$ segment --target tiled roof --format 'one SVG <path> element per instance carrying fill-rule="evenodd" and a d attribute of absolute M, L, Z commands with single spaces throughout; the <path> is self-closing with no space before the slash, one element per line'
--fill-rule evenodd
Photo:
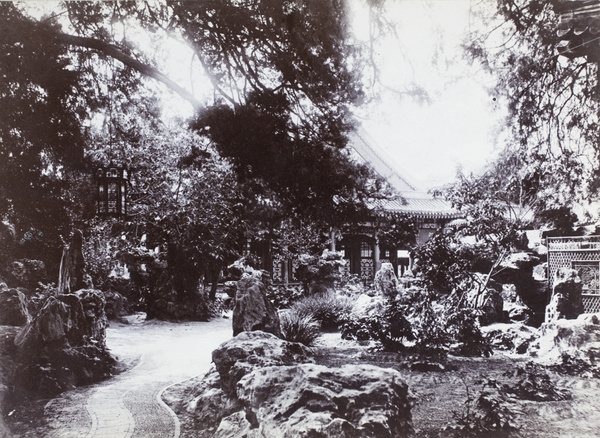
<path fill-rule="evenodd" d="M 381 209 L 384 213 L 403 214 L 420 218 L 441 219 L 453 219 L 462 217 L 462 214 L 453 208 L 450 203 L 442 198 L 434 197 L 426 193 L 418 192 L 402 192 L 404 199 L 388 201 L 381 201 L 375 206 Z"/>
<path fill-rule="evenodd" d="M 382 151 L 373 146 L 372 139 L 365 133 L 360 131 L 353 134 L 350 141 L 352 147 L 364 161 L 368 162 L 378 174 L 387 180 L 390 184 L 400 195 L 402 199 L 391 201 L 378 201 L 373 208 L 382 210 L 382 214 L 405 214 L 419 218 L 440 219 L 450 219 L 459 218 L 464 216 L 452 208 L 449 202 L 440 197 L 435 197 L 428 193 L 417 190 L 415 185 L 404 176 L 398 173 L 384 155 Z"/>
<path fill-rule="evenodd" d="M 559 20 L 557 30 L 557 34 L 559 41 L 557 45 L 557 50 L 560 54 L 569 58 L 583 57 L 587 57 L 589 62 L 600 61 L 600 1 L 595 0 L 587 1 L 557 1 L 554 5 L 554 9 L 558 14 Z"/>

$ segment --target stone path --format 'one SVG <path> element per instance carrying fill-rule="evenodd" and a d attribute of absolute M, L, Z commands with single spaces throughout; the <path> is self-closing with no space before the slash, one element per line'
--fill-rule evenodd
<path fill-rule="evenodd" d="M 99 384 L 77 390 L 51 402 L 47 409 L 59 415 L 48 412 L 49 422 L 45 437 L 125 438 L 150 437 L 163 438 L 179 436 L 179 423 L 174 413 L 162 402 L 160 395 L 164 389 L 171 385 L 204 373 L 210 368 L 212 350 L 232 336 L 231 319 L 219 318 L 209 322 L 168 323 L 164 322 L 145 322 L 133 319 L 131 325 L 113 324 L 107 331 L 107 344 L 113 354 L 122 361 L 134 365 L 131 369 L 113 378 Z"/>

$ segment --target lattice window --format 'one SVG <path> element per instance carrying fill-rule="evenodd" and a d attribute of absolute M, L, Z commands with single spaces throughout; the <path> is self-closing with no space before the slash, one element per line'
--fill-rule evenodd
<path fill-rule="evenodd" d="M 582 293 L 585 294 L 600 295 L 600 290 L 599 278 L 600 276 L 600 262 L 596 261 L 584 261 L 578 260 L 572 262 L 572 268 L 576 270 L 582 282 Z"/>
<path fill-rule="evenodd" d="M 555 273 L 560 267 L 569 267 L 577 270 L 582 281 L 582 299 L 585 313 L 595 313 L 600 311 L 600 236 L 588 236 L 584 237 L 569 237 L 547 238 L 548 252 L 548 276 L 550 288 L 552 285 Z"/>
<path fill-rule="evenodd" d="M 282 263 L 286 263 L 285 261 L 275 260 L 273 262 L 272 277 L 274 282 L 279 282 L 283 281 L 283 276 L 282 271 L 283 271 L 282 267 Z"/>
<path fill-rule="evenodd" d="M 368 242 L 362 241 L 361 244 L 361 258 L 368 258 L 372 257 L 372 250 L 371 246 Z"/>
<path fill-rule="evenodd" d="M 361 279 L 369 281 L 372 280 L 373 276 L 373 260 L 364 258 L 362 259 L 361 260 Z"/>
<path fill-rule="evenodd" d="M 582 296 L 583 305 L 585 314 L 586 313 L 599 313 L 600 311 L 600 296 L 598 295 L 591 295 L 587 296 Z"/>

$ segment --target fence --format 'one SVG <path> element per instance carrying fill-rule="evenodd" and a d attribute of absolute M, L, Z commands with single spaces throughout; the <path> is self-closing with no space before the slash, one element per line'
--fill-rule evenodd
<path fill-rule="evenodd" d="M 585 313 L 593 313 L 600 312 L 600 236 L 586 236 L 582 237 L 547 237 L 548 257 L 548 277 L 551 288 L 556 270 L 562 267 L 566 267 L 576 269 L 582 281 L 582 297 Z"/>

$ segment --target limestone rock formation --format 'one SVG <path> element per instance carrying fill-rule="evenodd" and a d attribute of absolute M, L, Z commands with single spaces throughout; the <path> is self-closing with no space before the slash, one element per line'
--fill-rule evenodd
<path fill-rule="evenodd" d="M 508 320 L 512 322 L 518 322 L 527 323 L 530 319 L 533 313 L 529 307 L 524 304 L 520 296 L 517 294 L 515 286 L 510 284 L 503 285 L 501 294 L 503 301 L 503 310 Z"/>
<path fill-rule="evenodd" d="M 389 298 L 395 298 L 398 293 L 399 283 L 394 271 L 393 265 L 390 263 L 382 263 L 382 265 L 375 275 L 374 280 L 374 288 L 377 293 Z"/>
<path fill-rule="evenodd" d="M 589 369 L 596 376 L 600 374 L 600 314 L 584 314 L 575 319 L 560 319 L 544 324 L 540 327 L 540 338 L 529 348 L 528 353 L 535 358 L 535 361 L 545 365 L 557 365 L 575 370 Z"/>
<path fill-rule="evenodd" d="M 223 423 L 227 425 L 228 432 L 236 432 L 233 436 L 247 435 L 258 437 L 302 436 L 343 437 L 351 436 L 378 437 L 404 437 L 411 431 L 411 417 L 407 386 L 397 371 L 369 365 L 346 365 L 339 368 L 332 368 L 310 364 L 259 368 L 242 378 L 238 385 L 237 394 L 245 410 L 245 422 L 236 417 L 237 432 L 226 417 Z M 216 431 L 216 436 L 220 435 L 221 427 Z"/>
<path fill-rule="evenodd" d="M 525 354 L 530 346 L 539 336 L 538 329 L 526 325 L 522 323 L 498 323 L 489 325 L 481 328 L 482 333 L 486 339 L 488 339 L 491 345 L 494 349 L 501 350 L 510 351 L 517 354 Z"/>
<path fill-rule="evenodd" d="M 223 390 L 229 394 L 234 394 L 236 390 L 236 385 L 243 376 L 255 368 L 277 365 L 287 365 L 308 362 L 312 362 L 310 350 L 302 344 L 289 342 L 281 339 L 272 334 L 261 331 L 253 331 L 251 332 L 244 332 L 223 344 L 212 353 L 212 358 L 219 376 Z"/>
<path fill-rule="evenodd" d="M 193 432 L 200 437 L 220 437 L 245 436 L 249 438 L 310 437 L 384 437 L 405 437 L 412 433 L 410 405 L 407 386 L 397 371 L 369 365 L 349 365 L 337 368 L 330 368 L 312 363 L 311 350 L 300 344 L 287 342 L 265 332 L 255 331 L 242 333 L 223 344 L 213 354 L 214 365 L 191 396 L 190 401 L 182 408 L 194 413 L 194 422 L 199 428 Z"/>
<path fill-rule="evenodd" d="M 0 286 L 0 325 L 5 325 L 22 326 L 28 323 L 31 318 L 27 306 L 27 298 L 24 293 L 16 289 L 1 288 L 6 286 L 3 282 Z"/>
<path fill-rule="evenodd" d="M 546 308 L 545 323 L 553 322 L 559 319 L 574 319 L 583 313 L 582 292 L 582 284 L 576 270 L 568 268 L 560 268 L 556 271 L 553 286 L 553 290 L 550 302 Z"/>
<path fill-rule="evenodd" d="M 92 290 L 81 290 L 74 294 L 57 295 L 49 297 L 33 320 L 23 328 L 15 338 L 19 366 L 18 379 L 23 386 L 50 395 L 84 384 L 88 384 L 106 377 L 110 375 L 114 361 L 106 349 L 105 342 L 106 316 L 104 312 L 104 299 L 100 291 Z"/>
<path fill-rule="evenodd" d="M 278 313 L 275 307 L 267 298 L 265 285 L 262 281 L 262 275 L 260 271 L 246 272 L 238 282 L 232 321 L 234 337 L 244 331 L 249 331 L 260 330 L 281 337 L 280 322 Z"/>
<path fill-rule="evenodd" d="M 63 294 L 67 293 L 74 292 L 85 287 L 85 274 L 86 266 L 82 251 L 83 241 L 83 234 L 81 230 L 75 229 L 71 234 L 69 243 L 63 249 L 61 260 L 59 276 L 58 289 L 59 293 Z"/>

